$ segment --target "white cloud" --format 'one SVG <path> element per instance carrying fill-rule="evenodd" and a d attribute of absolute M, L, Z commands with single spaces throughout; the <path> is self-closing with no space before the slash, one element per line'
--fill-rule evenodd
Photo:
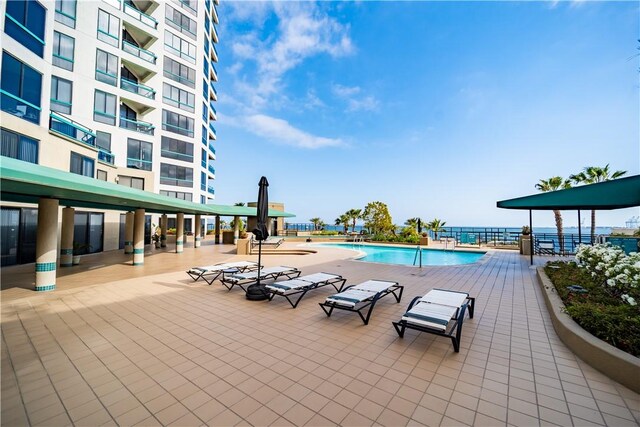
<path fill-rule="evenodd" d="M 231 117 L 225 116 L 225 123 L 238 127 L 241 127 L 257 136 L 261 137 L 273 142 L 307 149 L 316 149 L 326 147 L 345 145 L 341 139 L 329 138 L 313 135 L 292 126 L 288 121 L 262 114 L 254 114 L 242 117 Z"/>
<path fill-rule="evenodd" d="M 332 92 L 337 96 L 345 100 L 347 104 L 347 111 L 353 112 L 358 111 L 374 111 L 378 109 L 379 105 L 379 101 L 373 96 L 369 95 L 359 96 L 362 92 L 361 88 L 357 86 L 351 87 L 345 86 L 338 84 L 334 84 L 332 87 Z"/>

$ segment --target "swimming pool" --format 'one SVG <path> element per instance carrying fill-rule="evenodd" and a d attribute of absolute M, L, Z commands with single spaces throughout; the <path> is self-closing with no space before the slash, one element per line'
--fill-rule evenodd
<path fill-rule="evenodd" d="M 416 247 L 397 247 L 382 245 L 369 245 L 342 243 L 318 243 L 311 245 L 325 247 L 334 247 L 353 250 L 364 254 L 356 259 L 360 261 L 390 264 L 409 265 L 414 265 L 414 259 L 416 259 L 415 266 L 420 262 L 416 258 Z M 457 265 L 474 263 L 484 256 L 486 252 L 448 251 L 422 248 L 422 265 L 437 266 Z"/>

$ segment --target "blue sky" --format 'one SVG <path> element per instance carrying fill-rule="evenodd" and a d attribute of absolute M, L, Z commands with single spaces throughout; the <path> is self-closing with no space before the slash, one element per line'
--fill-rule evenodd
<path fill-rule="evenodd" d="M 296 223 L 318 216 L 328 223 L 350 208 L 363 208 L 370 200 L 386 202 L 395 223 L 401 224 L 409 217 L 442 218 L 448 225 L 519 226 L 529 221 L 526 212 L 497 209 L 495 201 L 535 193 L 534 185 L 542 178 L 576 173 L 589 164 L 640 173 L 638 40 L 640 10 L 637 2 L 243 2 L 224 1 L 218 9 L 220 21 L 216 186 L 216 204 L 256 200 L 258 179 L 264 174 L 270 181 L 270 200 L 284 202 L 287 211 L 297 214 Z M 639 209 L 599 212 L 598 225 L 621 225 Z M 542 227 L 554 225 L 552 212 L 534 213 L 534 222 Z M 576 225 L 576 213 L 565 213 L 566 225 Z"/>

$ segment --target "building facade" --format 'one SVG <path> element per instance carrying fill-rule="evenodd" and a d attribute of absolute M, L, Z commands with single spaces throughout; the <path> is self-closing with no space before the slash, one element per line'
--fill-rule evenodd
<path fill-rule="evenodd" d="M 61 0 L 50 1 L 13 0 L 0 3 L 0 32 L 2 51 L 0 62 L 0 99 L 1 155 L 197 203 L 205 204 L 214 200 L 216 122 L 216 102 L 218 23 L 217 0 L 99 0 L 95 1 Z M 35 207 L 26 205 L 2 205 L 2 265 L 32 262 L 30 255 Z M 124 216 L 118 212 L 75 211 L 75 238 L 92 252 L 122 248 Z M 195 225 L 188 217 L 184 226 L 191 231 Z M 149 216 L 148 226 L 159 221 Z"/>

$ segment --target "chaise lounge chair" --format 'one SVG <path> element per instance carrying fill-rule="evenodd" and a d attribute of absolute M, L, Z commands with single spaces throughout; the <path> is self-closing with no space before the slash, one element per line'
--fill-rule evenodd
<path fill-rule="evenodd" d="M 225 274 L 238 273 L 252 270 L 258 268 L 258 264 L 250 261 L 239 261 L 237 262 L 233 262 L 223 263 L 207 266 L 190 268 L 186 273 L 195 281 L 196 281 L 202 278 L 210 285 L 219 277 Z"/>
<path fill-rule="evenodd" d="M 315 273 L 284 281 L 271 283 L 265 286 L 271 293 L 269 300 L 271 300 L 277 295 L 284 296 L 294 309 L 308 291 L 319 288 L 324 286 L 331 285 L 339 292 L 346 281 L 342 276 L 328 273 Z M 290 299 L 290 296 L 300 294 L 295 302 Z"/>
<path fill-rule="evenodd" d="M 220 282 L 230 291 L 234 286 L 238 286 L 246 292 L 246 287 L 257 282 L 258 278 L 258 270 L 253 270 L 253 271 L 237 273 L 229 275 L 224 274 Z M 300 276 L 301 271 L 294 267 L 282 266 L 275 267 L 265 267 L 260 270 L 260 280 L 277 280 L 278 278 L 285 277 L 292 279 Z"/>
<path fill-rule="evenodd" d="M 535 240 L 535 247 L 534 247 L 536 255 L 556 255 L 554 242 L 551 240 Z"/>
<path fill-rule="evenodd" d="M 366 326 L 367 325 L 376 302 L 381 298 L 392 293 L 399 304 L 404 287 L 395 282 L 376 280 L 369 280 L 359 284 L 350 286 L 339 293 L 327 297 L 324 303 L 319 304 L 329 318 L 335 308 L 359 313 L 358 314 Z M 370 307 L 365 317 L 361 311 L 367 307 Z"/>
<path fill-rule="evenodd" d="M 268 237 L 267 239 L 262 241 L 262 246 L 265 247 L 277 248 L 284 242 L 284 238 L 280 237 Z M 259 241 L 254 238 L 252 238 L 251 242 L 252 248 L 253 248 L 259 245 Z"/>
<path fill-rule="evenodd" d="M 398 322 L 392 322 L 397 333 L 402 339 L 406 329 L 412 329 L 450 338 L 453 344 L 455 352 L 459 352 L 461 333 L 465 312 L 468 307 L 470 318 L 473 318 L 475 301 L 468 293 L 438 289 L 433 289 L 422 297 L 418 296 L 413 299 L 409 306 L 407 311 Z"/>

